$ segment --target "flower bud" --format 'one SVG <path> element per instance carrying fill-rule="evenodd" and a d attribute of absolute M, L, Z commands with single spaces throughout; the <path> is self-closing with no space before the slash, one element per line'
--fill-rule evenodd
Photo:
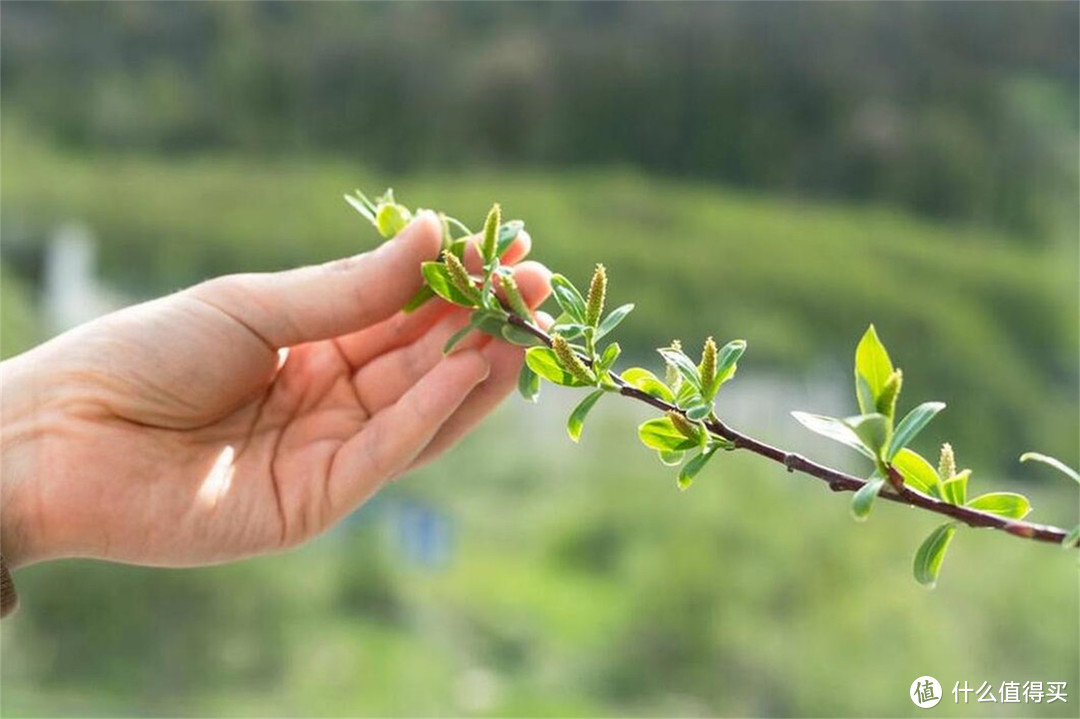
<path fill-rule="evenodd" d="M 942 481 L 947 481 L 956 475 L 956 466 L 954 453 L 950 443 L 944 443 L 941 448 L 938 473 Z"/>
<path fill-rule="evenodd" d="M 497 276 L 504 293 L 508 305 L 513 312 L 524 319 L 530 319 L 531 313 L 529 308 L 525 301 L 513 276 L 509 274 L 499 274 Z"/>
<path fill-rule="evenodd" d="M 592 370 L 584 364 L 564 337 L 556 334 L 552 336 L 552 347 L 562 366 L 572 375 L 578 379 L 589 384 L 596 384 L 596 377 Z"/>
<path fill-rule="evenodd" d="M 496 202 L 492 207 L 487 216 L 484 224 L 481 251 L 482 258 L 486 262 L 491 262 L 496 256 L 499 227 L 501 226 L 501 206 Z"/>
<path fill-rule="evenodd" d="M 668 411 L 667 416 L 675 427 L 683 436 L 692 441 L 697 442 L 700 438 L 700 430 L 695 423 L 692 422 L 679 412 L 672 411 Z"/>
<path fill-rule="evenodd" d="M 598 326 L 604 309 L 607 280 L 605 267 L 601 264 L 597 264 L 590 285 L 587 297 L 585 321 L 587 325 L 594 327 Z"/>

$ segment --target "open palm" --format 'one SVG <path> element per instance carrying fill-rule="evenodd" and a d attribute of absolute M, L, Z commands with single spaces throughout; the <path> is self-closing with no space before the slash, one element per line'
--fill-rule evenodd
<path fill-rule="evenodd" d="M 465 311 L 434 300 L 408 316 L 397 311 L 420 285 L 419 263 L 437 257 L 441 230 L 437 217 L 424 213 L 394 240 L 365 255 L 281 273 L 228 276 L 103 317 L 4 364 L 4 554 L 13 565 L 59 556 L 89 556 L 129 562 L 175 566 L 216 562 L 291 546 L 318 533 L 357 507 L 386 481 L 439 454 L 469 430 L 512 389 L 522 358 L 521 349 L 479 335 L 468 338 L 451 356 L 442 356 L 443 343 L 466 322 Z M 515 264 L 515 278 L 534 308 L 548 295 L 548 271 L 534 262 Z M 505 262 L 518 263 L 530 247 L 523 233 L 506 253 Z"/>

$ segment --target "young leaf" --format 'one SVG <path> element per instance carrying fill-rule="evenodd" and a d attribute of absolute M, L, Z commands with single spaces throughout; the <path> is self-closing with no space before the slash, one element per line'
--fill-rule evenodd
<path fill-rule="evenodd" d="M 670 348 L 660 348 L 658 351 L 667 363 L 675 367 L 683 378 L 688 382 L 700 393 L 702 386 L 698 370 L 695 365 L 681 350 Z"/>
<path fill-rule="evenodd" d="M 717 366 L 715 383 L 715 387 L 718 388 L 724 383 L 733 377 L 736 371 L 738 361 L 746 350 L 747 344 L 745 340 L 738 339 L 728 342 L 720 351 Z"/>
<path fill-rule="evenodd" d="M 429 285 L 425 284 L 409 299 L 402 309 L 403 312 L 407 314 L 413 312 L 435 296 L 434 292 Z"/>
<path fill-rule="evenodd" d="M 857 521 L 863 521 L 869 516 L 875 499 L 885 485 L 885 479 L 875 473 L 855 494 L 851 503 L 851 510 L 854 517 Z"/>
<path fill-rule="evenodd" d="M 889 424 L 887 418 L 879 414 L 873 413 L 846 418 L 842 421 L 850 427 L 874 457 L 879 456 L 889 438 Z"/>
<path fill-rule="evenodd" d="M 914 577 L 920 583 L 932 589 L 935 585 L 938 577 L 945 553 L 956 531 L 956 526 L 952 523 L 945 523 L 934 530 L 919 547 L 914 557 L 913 566 Z"/>
<path fill-rule="evenodd" d="M 579 291 L 561 274 L 554 274 L 551 279 L 552 290 L 556 300 L 563 312 L 569 315 L 574 322 L 581 325 L 585 325 L 585 302 Z"/>
<path fill-rule="evenodd" d="M 866 448 L 861 440 L 852 428 L 839 419 L 797 411 L 791 413 L 794 418 L 809 430 L 855 449 L 868 458 L 874 460 L 875 458 L 871 451 Z"/>
<path fill-rule="evenodd" d="M 636 306 L 633 304 L 624 304 L 611 311 L 598 326 L 596 333 L 596 340 L 600 339 L 615 329 Z"/>
<path fill-rule="evenodd" d="M 621 353 L 621 348 L 617 341 L 608 345 L 604 350 L 599 359 L 596 371 L 601 372 L 609 370 Z"/>
<path fill-rule="evenodd" d="M 675 374 L 679 376 L 680 380 L 676 394 L 675 400 L 675 404 L 681 408 L 685 408 L 703 401 L 700 392 L 693 385 L 685 381 L 681 381 L 681 376 L 676 370 Z"/>
<path fill-rule="evenodd" d="M 1023 495 L 1010 492 L 996 492 L 981 495 L 967 502 L 965 506 L 999 516 L 1012 519 L 1021 519 L 1031 511 L 1030 501 Z"/>
<path fill-rule="evenodd" d="M 512 220 L 502 224 L 499 230 L 497 244 L 496 255 L 500 257 L 504 254 L 524 227 L 524 222 L 520 220 Z"/>
<path fill-rule="evenodd" d="M 1080 544 L 1080 524 L 1079 524 L 1071 530 L 1062 541 L 1062 548 L 1070 549 Z"/>
<path fill-rule="evenodd" d="M 650 395 L 671 403 L 676 399 L 669 388 L 650 371 L 639 367 L 633 367 L 622 372 L 621 377 L 629 385 L 645 392 Z"/>
<path fill-rule="evenodd" d="M 606 391 L 598 390 L 591 393 L 575 407 L 568 420 L 567 430 L 571 439 L 575 442 L 579 441 L 583 428 L 585 420 L 589 412 Z"/>
<path fill-rule="evenodd" d="M 360 199 L 347 194 L 343 197 L 353 208 L 368 220 L 371 224 L 377 228 L 377 224 L 373 208 L 368 206 L 371 202 L 365 203 L 361 201 L 366 199 L 358 190 L 357 192 Z"/>
<path fill-rule="evenodd" d="M 1080 484 L 1080 473 L 1070 467 L 1054 457 L 1034 452 L 1027 452 L 1020 456 L 1020 462 L 1034 461 L 1042 463 L 1052 467 Z"/>
<path fill-rule="evenodd" d="M 526 363 L 537 375 L 552 382 L 564 386 L 573 387 L 590 386 L 563 368 L 553 350 L 545 346 L 529 348 L 526 352 Z"/>
<path fill-rule="evenodd" d="M 486 318 L 485 314 L 481 311 L 477 311 L 472 313 L 467 324 L 457 331 L 448 339 L 443 348 L 443 355 L 450 354 L 454 347 L 468 335 L 472 331 L 480 327 Z"/>
<path fill-rule="evenodd" d="M 970 470 L 963 470 L 952 478 L 942 483 L 941 487 L 943 499 L 948 502 L 955 505 L 960 506 L 964 504 L 966 500 L 966 490 L 969 477 L 971 473 Z"/>
<path fill-rule="evenodd" d="M 687 418 L 693 421 L 700 421 L 706 418 L 712 410 L 712 405 L 702 402 L 700 402 L 686 407 L 684 411 Z"/>
<path fill-rule="evenodd" d="M 424 262 L 421 267 L 423 276 L 434 293 L 455 304 L 467 307 L 475 307 L 478 299 L 466 295 L 454 285 L 444 264 L 437 262 Z"/>
<path fill-rule="evenodd" d="M 855 357 L 855 370 L 857 394 L 859 396 L 860 410 L 863 414 L 869 414 L 875 412 L 877 399 L 894 370 L 892 363 L 876 332 L 875 326 L 871 324 L 861 339 L 857 347 Z M 863 397 L 863 392 L 858 391 L 858 380 L 860 376 L 864 378 L 870 392 L 870 397 Z"/>
<path fill-rule="evenodd" d="M 528 347 L 536 346 L 542 344 L 540 339 L 528 332 L 514 325 L 504 323 L 501 330 L 503 338 L 511 343 L 519 346 Z"/>
<path fill-rule="evenodd" d="M 531 402 L 537 402 L 540 389 L 540 378 L 531 368 L 528 364 L 523 363 L 518 376 L 517 388 L 522 397 Z"/>
<path fill-rule="evenodd" d="M 891 460 L 899 450 L 907 446 L 915 437 L 946 405 L 941 402 L 926 402 L 916 407 L 902 420 L 893 433 L 886 455 L 886 460 Z"/>
<path fill-rule="evenodd" d="M 697 447 L 697 442 L 686 437 L 677 429 L 667 416 L 660 418 L 652 419 L 639 426 L 638 431 L 639 438 L 646 447 L 660 451 L 683 451 Z"/>
<path fill-rule="evenodd" d="M 680 490 L 685 490 L 689 488 L 695 478 L 714 455 L 717 450 L 716 446 L 705 449 L 696 456 L 690 459 L 681 469 L 678 476 L 677 483 Z"/>
<path fill-rule="evenodd" d="M 661 463 L 666 466 L 678 466 L 682 461 L 685 455 L 685 451 L 678 451 L 662 450 L 657 453 Z"/>
<path fill-rule="evenodd" d="M 905 482 L 917 490 L 934 497 L 941 498 L 940 485 L 940 479 L 934 467 L 924 458 L 912 450 L 905 448 L 898 452 L 891 462 L 892 466 L 899 471 Z"/>

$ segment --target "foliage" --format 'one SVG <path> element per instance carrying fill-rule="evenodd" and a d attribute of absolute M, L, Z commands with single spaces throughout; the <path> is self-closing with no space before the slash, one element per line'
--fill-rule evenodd
<path fill-rule="evenodd" d="M 971 470 L 957 471 L 951 444 L 943 444 L 937 471 L 908 446 L 945 406 L 943 402 L 924 402 L 895 422 L 903 378 L 871 324 L 856 347 L 854 374 L 857 401 L 862 414 L 840 419 L 794 411 L 794 416 L 809 429 L 855 449 L 875 463 L 870 479 L 862 481 L 827 468 L 819 468 L 729 429 L 717 418 L 716 401 L 720 387 L 734 376 L 747 342 L 733 339 L 720 350 L 710 336 L 705 342 L 698 363 L 685 354 L 679 341 L 658 350 L 666 366 L 663 380 L 642 367 L 630 368 L 628 380 L 613 367 L 621 352 L 617 342 L 601 343 L 633 307 L 626 305 L 605 317 L 608 271 L 597 264 L 586 297 L 564 275 L 552 275 L 552 291 L 561 312 L 546 332 L 530 322 L 528 309 L 513 285 L 497 281 L 513 272 L 499 261 L 525 223 L 503 223 L 500 204 L 493 205 L 477 238 L 465 223 L 441 213 L 443 232 L 441 260 L 422 265 L 425 284 L 405 308 L 410 312 L 435 296 L 471 311 L 469 322 L 446 343 L 445 354 L 474 330 L 529 346 L 517 385 L 526 399 L 536 401 L 539 390 L 536 378 L 566 387 L 595 389 L 570 413 L 566 431 L 575 442 L 580 439 L 588 414 L 606 392 L 636 398 L 660 410 L 664 415 L 644 422 L 637 431 L 641 444 L 655 451 L 662 465 L 679 467 L 676 484 L 684 491 L 719 450 L 746 449 L 827 481 L 835 489 L 854 490 L 851 506 L 855 519 L 867 519 L 876 497 L 884 490 L 906 503 L 954 518 L 933 531 L 916 553 L 913 572 L 920 583 L 933 587 L 959 520 L 972 526 L 990 526 L 1030 538 L 1046 532 L 1069 546 L 1074 538 L 1054 528 L 1035 528 L 1019 523 L 1030 512 L 1030 500 L 1013 492 L 986 493 L 968 501 L 967 490 Z M 372 203 L 360 190 L 344 198 L 388 240 L 404 227 L 412 212 L 397 203 L 391 189 Z M 482 266 L 475 276 L 464 267 L 465 246 L 474 240 Z M 903 452 L 902 470 L 893 464 Z M 381 222 L 384 215 L 396 218 L 394 223 Z M 1002 517 L 1010 522 L 989 521 L 988 517 Z"/>

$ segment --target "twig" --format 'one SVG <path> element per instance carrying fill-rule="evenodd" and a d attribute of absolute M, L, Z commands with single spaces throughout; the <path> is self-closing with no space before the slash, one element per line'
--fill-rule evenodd
<path fill-rule="evenodd" d="M 889 467 L 890 483 L 878 494 L 881 498 L 949 517 L 972 527 L 999 530 L 1025 539 L 1060 544 L 1068 533 L 1059 527 L 1008 519 L 967 507 L 950 504 L 917 491 L 904 484 L 902 478 L 893 467 Z M 746 450 L 782 465 L 790 472 L 797 472 L 820 479 L 836 492 L 856 492 L 866 484 L 867 480 L 830 468 L 807 459 L 798 454 L 785 451 L 736 431 L 718 419 L 709 419 L 703 422 L 710 433 L 732 442 L 735 448 Z M 683 414 L 683 409 L 630 385 L 615 373 L 611 373 L 612 380 L 618 387 L 621 395 L 635 399 L 664 412 L 672 411 Z M 551 336 L 543 330 L 510 312 L 506 322 L 532 335 L 549 347 L 552 343 Z M 589 362 L 588 358 L 582 357 L 582 361 Z"/>

